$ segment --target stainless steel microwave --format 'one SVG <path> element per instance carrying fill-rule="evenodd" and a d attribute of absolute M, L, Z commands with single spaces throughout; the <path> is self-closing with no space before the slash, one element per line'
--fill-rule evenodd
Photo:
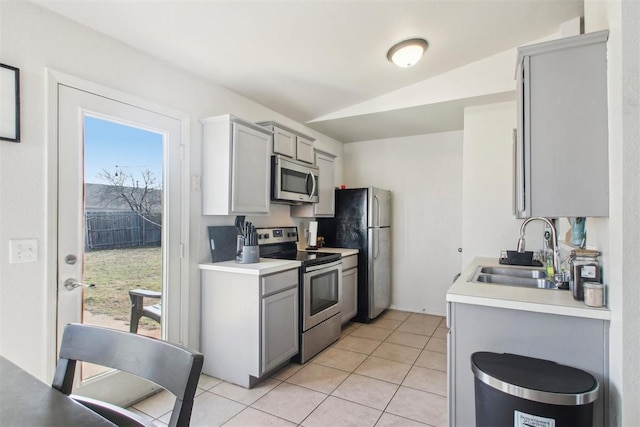
<path fill-rule="evenodd" d="M 319 167 L 298 161 L 287 157 L 279 155 L 273 155 L 271 163 L 271 198 L 272 202 L 292 204 L 311 203 L 318 203 Z"/>

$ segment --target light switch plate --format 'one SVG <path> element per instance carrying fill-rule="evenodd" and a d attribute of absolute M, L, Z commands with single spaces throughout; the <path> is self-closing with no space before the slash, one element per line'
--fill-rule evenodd
<path fill-rule="evenodd" d="M 37 239 L 12 239 L 10 242 L 10 263 L 17 263 L 36 262 L 38 259 L 38 243 Z"/>

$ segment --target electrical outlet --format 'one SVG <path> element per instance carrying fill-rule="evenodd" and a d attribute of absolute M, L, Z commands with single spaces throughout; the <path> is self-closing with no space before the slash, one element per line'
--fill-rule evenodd
<path fill-rule="evenodd" d="M 38 259 L 38 243 L 37 239 L 12 239 L 10 242 L 10 263 L 17 263 L 36 262 Z"/>

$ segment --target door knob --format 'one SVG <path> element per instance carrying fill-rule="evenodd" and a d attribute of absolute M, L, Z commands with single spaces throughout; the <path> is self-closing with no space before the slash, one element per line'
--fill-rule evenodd
<path fill-rule="evenodd" d="M 86 284 L 79 282 L 75 279 L 71 278 L 69 278 L 65 280 L 64 285 L 65 289 L 69 291 L 71 291 L 78 287 L 83 287 L 88 288 L 95 287 L 95 284 Z"/>

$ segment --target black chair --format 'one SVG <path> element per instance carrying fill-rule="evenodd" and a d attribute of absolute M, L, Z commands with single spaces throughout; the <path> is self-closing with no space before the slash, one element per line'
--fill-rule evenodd
<path fill-rule="evenodd" d="M 159 299 L 161 298 L 161 292 L 142 289 L 134 289 L 129 291 L 131 303 L 130 332 L 137 333 L 140 318 L 144 316 L 152 319 L 159 323 L 161 322 L 161 303 L 144 306 L 144 298 Z"/>
<path fill-rule="evenodd" d="M 101 401 L 71 394 L 76 365 L 76 361 L 83 361 L 120 370 L 154 382 L 175 395 L 176 399 L 168 426 L 189 426 L 194 397 L 203 363 L 203 355 L 180 346 L 165 341 L 117 330 L 79 324 L 70 324 L 65 327 L 58 361 L 52 385 L 56 389 L 88 407 L 119 426 L 146 426 L 153 425 L 126 409 Z"/>

